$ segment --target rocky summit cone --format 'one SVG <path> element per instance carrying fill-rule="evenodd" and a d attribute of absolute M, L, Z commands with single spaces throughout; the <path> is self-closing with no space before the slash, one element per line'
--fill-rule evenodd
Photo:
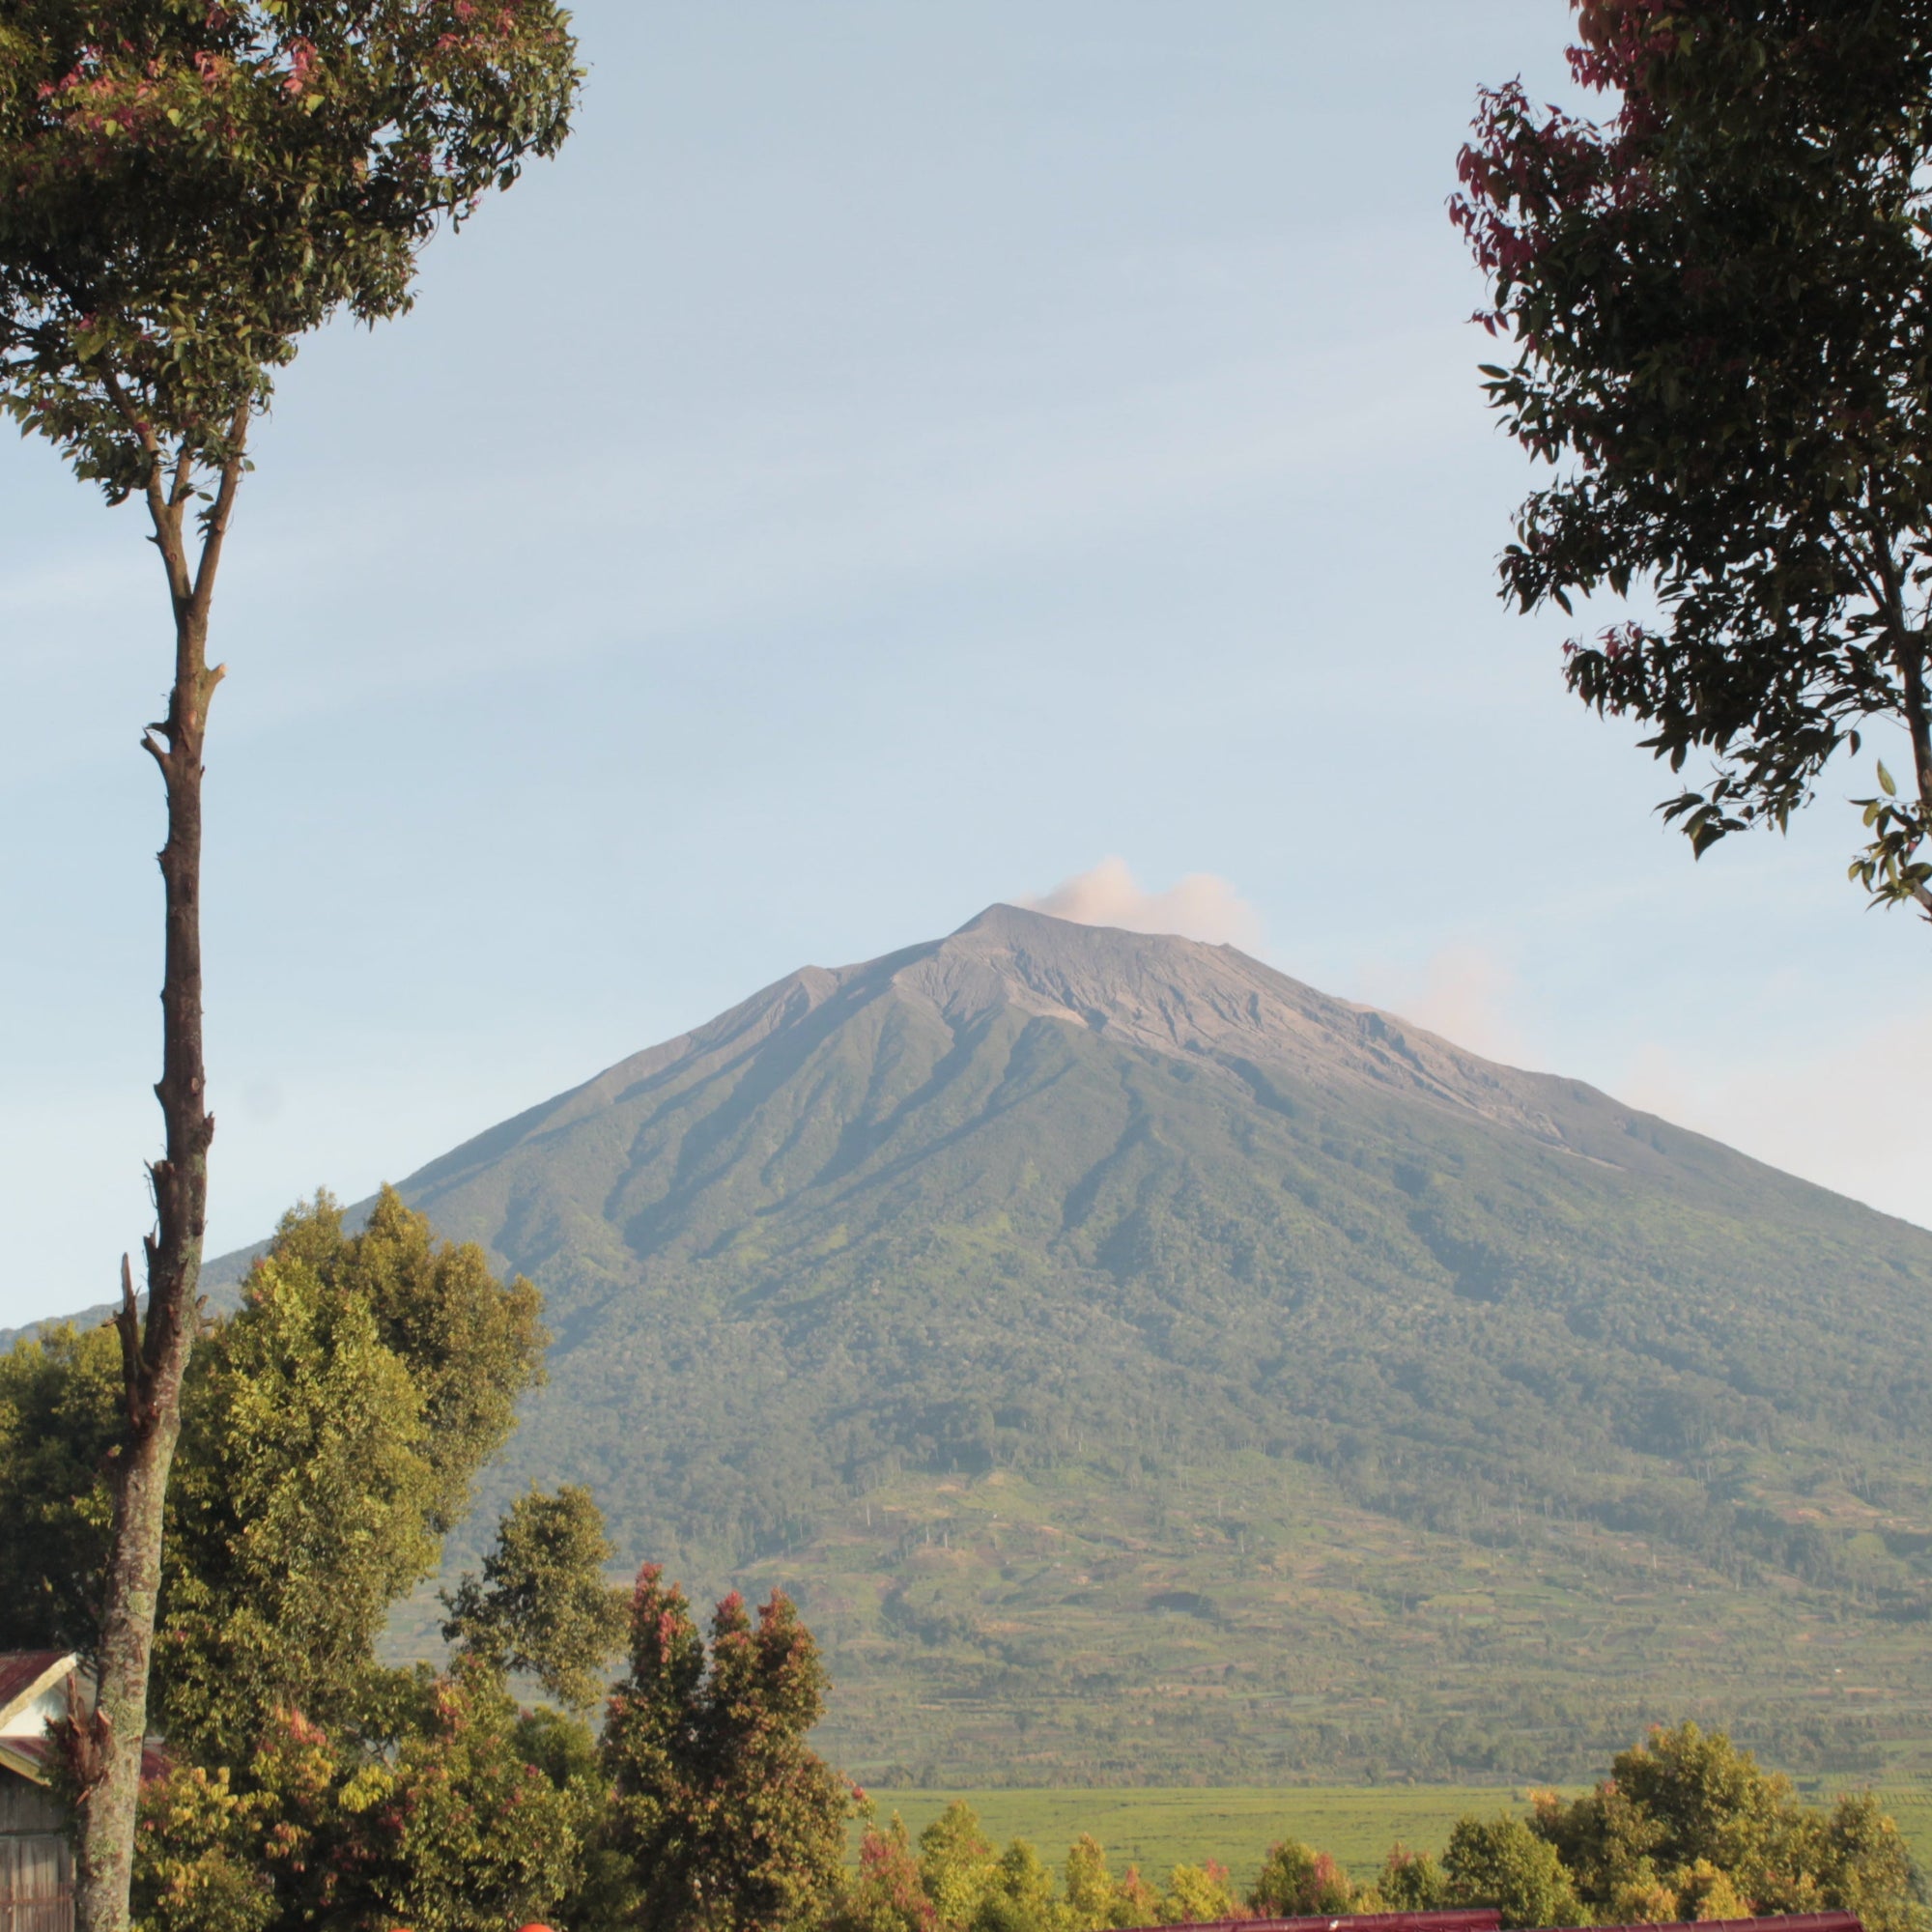
<path fill-rule="evenodd" d="M 836 1685 L 825 1747 L 867 1781 L 1273 1781 L 1302 1776 L 1577 1776 L 1654 1717 L 1719 1719 L 1797 1769 L 1865 1774 L 1932 1769 L 1932 1237 L 1563 1079 L 1498 1066 L 1387 1014 L 1323 995 L 1229 948 L 1092 927 L 996 905 L 948 938 L 839 970 L 802 969 L 714 1020 L 469 1142 L 403 1183 L 407 1198 L 544 1287 L 554 1342 L 549 1380 L 490 1483 L 481 1521 L 530 1480 L 592 1484 L 627 1558 L 664 1558 L 696 1588 L 785 1586 L 827 1645 Z"/>

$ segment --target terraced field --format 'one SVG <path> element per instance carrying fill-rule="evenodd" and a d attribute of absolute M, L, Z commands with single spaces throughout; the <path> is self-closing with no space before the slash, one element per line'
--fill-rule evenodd
<path fill-rule="evenodd" d="M 1932 1878 L 1932 1783 L 1895 1786 L 1884 1785 L 1877 1787 L 1881 1798 L 1897 1822 L 1922 1872 Z"/>

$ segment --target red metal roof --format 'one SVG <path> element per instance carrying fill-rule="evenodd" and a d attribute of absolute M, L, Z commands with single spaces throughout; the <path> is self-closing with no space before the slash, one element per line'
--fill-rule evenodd
<path fill-rule="evenodd" d="M 0 1710 L 4 1708 L 43 1675 L 68 1660 L 69 1653 L 48 1650 L 0 1653 Z"/>
<path fill-rule="evenodd" d="M 52 1739 L 43 1736 L 15 1736 L 0 1739 L 0 1761 L 12 1760 L 12 1767 L 39 1782 L 47 1781 L 46 1764 L 53 1747 Z M 161 1743 L 151 1738 L 143 1746 L 140 1777 L 144 1785 L 173 1769 Z"/>
<path fill-rule="evenodd" d="M 1631 1925 L 1597 1927 L 1592 1932 L 1864 1932 L 1861 1919 L 1850 1912 L 1826 1912 L 1822 1913 L 1758 1917 L 1737 1919 L 1706 1922 L 1700 1925 L 1681 1924 L 1644 1926 Z M 1555 1928 L 1553 1932 L 1581 1932 L 1581 1928 Z"/>
<path fill-rule="evenodd" d="M 1200 1922 L 1190 1932 L 1498 1932 L 1499 1913 L 1493 1908 L 1463 1909 L 1356 1915 L 1334 1917 L 1252 1918 Z M 1137 1932 L 1156 1932 L 1156 1928 L 1137 1928 Z"/>
<path fill-rule="evenodd" d="M 1327 1918 L 1251 1918 L 1206 1921 L 1193 1927 L 1191 1932 L 1495 1932 L 1500 1920 L 1494 1909 L 1379 1914 Z M 1633 1925 L 1589 1928 L 1589 1932 L 1865 1932 L 1857 1915 L 1844 1912 L 1762 1917 L 1700 1924 Z M 1584 1928 L 1551 1928 L 1551 1932 L 1584 1932 Z M 1136 1932 L 1157 1932 L 1157 1928 L 1136 1928 Z"/>
<path fill-rule="evenodd" d="M 50 1740 L 43 1735 L 24 1736 L 0 1737 L 0 1768 L 27 1778 L 36 1783 L 44 1784 L 49 1781 L 46 1761 L 50 1751 Z"/>

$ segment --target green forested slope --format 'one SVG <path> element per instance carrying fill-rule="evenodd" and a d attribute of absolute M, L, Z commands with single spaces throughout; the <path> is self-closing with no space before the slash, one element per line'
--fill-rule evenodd
<path fill-rule="evenodd" d="M 664 1556 L 697 1588 L 783 1580 L 828 1643 L 837 1688 L 827 1747 L 861 1774 L 901 1783 L 1581 1775 L 1648 1716 L 1717 1716 L 1798 1769 L 1914 1772 L 1932 1762 L 1932 1237 L 1562 1080 L 1495 1067 L 1384 1015 L 1327 999 L 1229 950 L 1093 929 L 997 907 L 947 941 L 836 973 L 809 968 L 716 1021 L 476 1140 L 403 1183 L 409 1199 L 545 1288 L 555 1348 L 484 1510 L 531 1479 L 594 1483 L 626 1554 Z"/>

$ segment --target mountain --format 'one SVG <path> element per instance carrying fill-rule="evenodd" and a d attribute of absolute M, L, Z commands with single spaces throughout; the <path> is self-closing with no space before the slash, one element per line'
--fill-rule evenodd
<path fill-rule="evenodd" d="M 826 1748 L 871 1781 L 1277 1781 L 1302 1776 L 1577 1776 L 1652 1718 L 1703 1715 L 1816 1773 L 1932 1767 L 1932 1236 L 1563 1079 L 1498 1066 L 1388 1014 L 1322 995 L 1229 948 L 1091 927 L 997 905 L 948 938 L 840 970 L 802 969 L 723 1015 L 471 1140 L 403 1182 L 407 1198 L 546 1290 L 552 1376 L 489 1483 L 480 1520 L 529 1480 L 591 1482 L 626 1557 L 662 1556 L 696 1589 L 788 1587 L 828 1647 L 836 1687 Z"/>

